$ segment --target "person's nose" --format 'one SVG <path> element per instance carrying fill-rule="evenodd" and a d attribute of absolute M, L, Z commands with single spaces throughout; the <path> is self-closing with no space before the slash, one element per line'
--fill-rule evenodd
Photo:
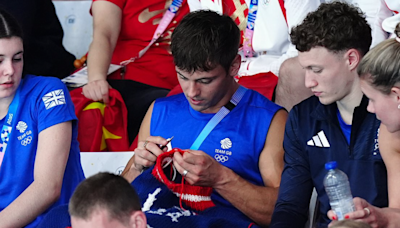
<path fill-rule="evenodd" d="M 5 76 L 11 76 L 13 75 L 15 71 L 14 66 L 12 61 L 5 60 L 2 62 L 3 74 Z"/>
<path fill-rule="evenodd" d="M 306 70 L 305 75 L 305 86 L 308 88 L 312 88 L 318 85 L 317 81 L 316 81 L 314 76 L 313 73 L 308 70 Z"/>
<path fill-rule="evenodd" d="M 188 92 L 188 96 L 192 98 L 197 97 L 200 93 L 199 86 L 197 82 L 191 81 L 193 82 L 189 82 Z"/>

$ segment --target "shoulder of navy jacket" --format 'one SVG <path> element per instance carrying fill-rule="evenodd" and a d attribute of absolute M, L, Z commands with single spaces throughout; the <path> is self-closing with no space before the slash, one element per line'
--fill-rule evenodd
<path fill-rule="evenodd" d="M 363 122 L 366 117 L 368 114 L 375 115 L 375 114 L 370 113 L 367 111 L 367 107 L 368 105 L 369 99 L 364 95 L 359 106 L 358 106 L 354 109 L 353 118 L 353 125 L 355 125 L 358 123 Z"/>

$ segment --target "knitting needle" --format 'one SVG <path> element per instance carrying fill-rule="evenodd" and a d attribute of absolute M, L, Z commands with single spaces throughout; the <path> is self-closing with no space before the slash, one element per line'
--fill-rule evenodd
<path fill-rule="evenodd" d="M 174 136 L 171 137 L 167 139 L 167 144 L 163 146 L 161 144 L 160 149 L 162 150 L 167 147 L 167 145 L 171 142 L 174 137 Z"/>

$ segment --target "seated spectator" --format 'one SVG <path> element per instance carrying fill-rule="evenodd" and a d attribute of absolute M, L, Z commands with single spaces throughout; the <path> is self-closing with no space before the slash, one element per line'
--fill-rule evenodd
<path fill-rule="evenodd" d="M 240 30 L 229 16 L 223 16 L 211 11 L 199 11 L 188 14 L 177 27 L 173 33 L 171 47 L 178 74 L 178 79 L 184 93 L 156 100 L 150 107 L 142 124 L 139 136 L 139 145 L 122 175 L 134 186 L 146 208 L 147 221 L 151 227 L 187 226 L 210 227 L 230 227 L 249 226 L 253 222 L 264 226 L 269 224 L 278 191 L 283 162 L 283 150 L 282 145 L 284 126 L 287 114 L 283 109 L 256 92 L 239 86 L 234 79 L 240 67 L 241 59 L 237 52 L 240 40 Z M 175 176 L 183 176 L 181 187 L 175 188 L 178 184 L 173 183 L 163 184 L 157 180 L 166 180 L 155 173 L 161 173 L 163 159 L 172 161 L 177 172 Z M 170 147 L 183 149 L 167 153 L 163 146 L 167 144 L 166 138 L 173 137 Z M 198 193 L 193 196 L 202 200 L 190 203 L 192 198 L 185 194 Z M 168 189 L 171 188 L 178 192 L 178 197 Z M 195 209 L 198 203 L 201 209 L 209 208 L 203 211 Z M 167 217 L 172 214 L 176 215 L 174 220 Z M 195 208 L 189 211 L 188 204 Z M 214 203 L 215 207 L 208 208 Z"/>
<path fill-rule="evenodd" d="M 327 227 L 330 221 L 326 215 L 330 207 L 329 200 L 323 185 L 323 179 L 327 171 L 323 168 L 325 163 L 333 160 L 337 161 L 338 168 L 347 174 L 353 196 L 363 197 L 373 205 L 381 207 L 387 206 L 386 170 L 377 145 L 378 130 L 380 122 L 375 115 L 367 112 L 368 99 L 362 93 L 357 72 L 357 68 L 363 56 L 368 52 L 371 42 L 371 28 L 367 23 L 361 10 L 342 2 L 322 3 L 317 11 L 309 14 L 303 22 L 292 30 L 291 35 L 292 42 L 299 51 L 298 61 L 306 70 L 305 84 L 315 95 L 295 106 L 291 111 L 286 125 L 284 143 L 285 157 L 285 164 L 279 194 L 270 227 L 299 227 L 303 228 L 306 222 L 310 199 L 314 186 L 318 194 L 319 207 L 315 227 Z"/>
<path fill-rule="evenodd" d="M 374 227 L 397 227 L 400 223 L 400 193 L 399 189 L 400 171 L 399 167 L 400 157 L 400 121 L 398 117 L 400 113 L 400 91 L 399 87 L 400 81 L 400 23 L 398 23 L 394 33 L 397 34 L 397 38 L 387 40 L 381 43 L 371 50 L 362 60 L 358 68 L 358 73 L 361 79 L 361 88 L 364 93 L 369 99 L 368 111 L 372 113 L 376 113 L 377 118 L 381 120 L 378 140 L 379 144 L 379 149 L 381 153 L 387 169 L 388 180 L 389 208 L 380 208 L 373 206 L 363 199 L 355 198 L 354 200 L 356 211 L 347 215 L 349 219 L 355 219 L 370 223 Z M 331 219 L 335 214 L 330 211 L 328 215 Z"/>
<path fill-rule="evenodd" d="M 24 73 L 29 74 L 47 76 L 52 76 L 60 78 L 63 78 L 69 75 L 74 69 L 73 63 L 76 57 L 64 49 L 62 42 L 64 34 L 53 4 L 51 0 L 31 0 L 27 1 L 1 0 L 0 3 L 0 8 L 8 12 L 15 17 L 21 26 L 24 34 Z"/>
<path fill-rule="evenodd" d="M 294 66 L 299 66 L 297 56 L 284 61 L 280 70 L 278 85 L 276 89 L 276 102 L 280 105 L 284 106 L 288 111 L 296 104 L 312 95 L 309 89 L 305 88 L 304 81 L 305 74 L 303 70 L 293 67 Z M 346 0 L 343 2 L 347 2 L 359 7 L 366 15 L 366 19 L 372 29 L 372 40 L 371 47 L 388 38 L 388 33 L 382 29 L 382 22 L 392 15 L 392 11 L 387 6 L 384 0 Z M 321 0 L 321 2 L 332 2 L 335 0 Z M 396 0 L 386 0 L 386 2 L 391 1 L 398 1 Z"/>
<path fill-rule="evenodd" d="M 35 227 L 46 213 L 52 208 L 58 205 L 67 203 L 75 188 L 84 177 L 80 162 L 80 157 L 77 138 L 77 123 L 73 105 L 66 87 L 59 79 L 48 77 L 42 77 L 30 75 L 23 75 L 23 58 L 24 54 L 22 32 L 16 20 L 4 11 L 0 9 L 0 126 L 2 126 L 0 141 L 0 227 Z"/>
<path fill-rule="evenodd" d="M 143 228 L 147 227 L 146 217 L 141 210 L 141 205 L 137 194 L 134 188 L 122 177 L 109 173 L 99 173 L 90 177 L 79 184 L 69 202 L 69 213 L 71 217 L 71 223 L 73 228 L 100 227 L 110 227 Z"/>
<path fill-rule="evenodd" d="M 119 91 L 123 98 L 128 111 L 128 126 L 129 142 L 133 141 L 137 134 L 142 120 L 151 103 L 157 98 L 166 96 L 168 92 L 178 84 L 176 73 L 170 51 L 170 38 L 172 32 L 185 14 L 189 12 L 189 6 L 187 1 L 183 2 L 175 16 L 158 38 L 141 57 L 136 58 L 143 49 L 150 43 L 163 16 L 170 5 L 172 1 L 160 0 L 141 1 L 127 0 L 93 0 L 91 11 L 93 18 L 93 40 L 90 46 L 87 59 L 89 83 L 82 88 L 84 96 L 95 101 L 102 101 L 107 104 L 109 103 L 109 90 L 110 86 Z M 107 76 L 110 63 L 119 65 L 125 60 L 127 64 L 123 69 Z M 130 58 L 135 58 L 134 62 L 130 62 Z"/>

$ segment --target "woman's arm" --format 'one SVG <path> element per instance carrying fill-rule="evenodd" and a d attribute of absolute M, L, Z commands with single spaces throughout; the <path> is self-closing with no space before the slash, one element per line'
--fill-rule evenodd
<path fill-rule="evenodd" d="M 88 64 L 88 77 L 89 81 L 88 84 L 83 87 L 83 92 L 86 97 L 95 101 L 103 100 L 106 103 L 108 103 L 108 93 L 109 85 L 107 81 L 107 74 L 113 52 L 119 36 L 122 17 L 122 10 L 116 5 L 107 1 L 95 1 L 92 6 L 93 24 L 93 40 L 89 49 L 87 62 Z"/>
<path fill-rule="evenodd" d="M 8 206 L 4 210 L 0 212 L 0 227 L 22 227 L 33 221 L 36 217 L 42 213 L 58 199 L 61 191 L 64 173 L 70 150 L 72 134 L 72 123 L 70 121 L 54 125 L 44 130 L 39 133 L 37 150 L 34 168 L 34 181 Z"/>

